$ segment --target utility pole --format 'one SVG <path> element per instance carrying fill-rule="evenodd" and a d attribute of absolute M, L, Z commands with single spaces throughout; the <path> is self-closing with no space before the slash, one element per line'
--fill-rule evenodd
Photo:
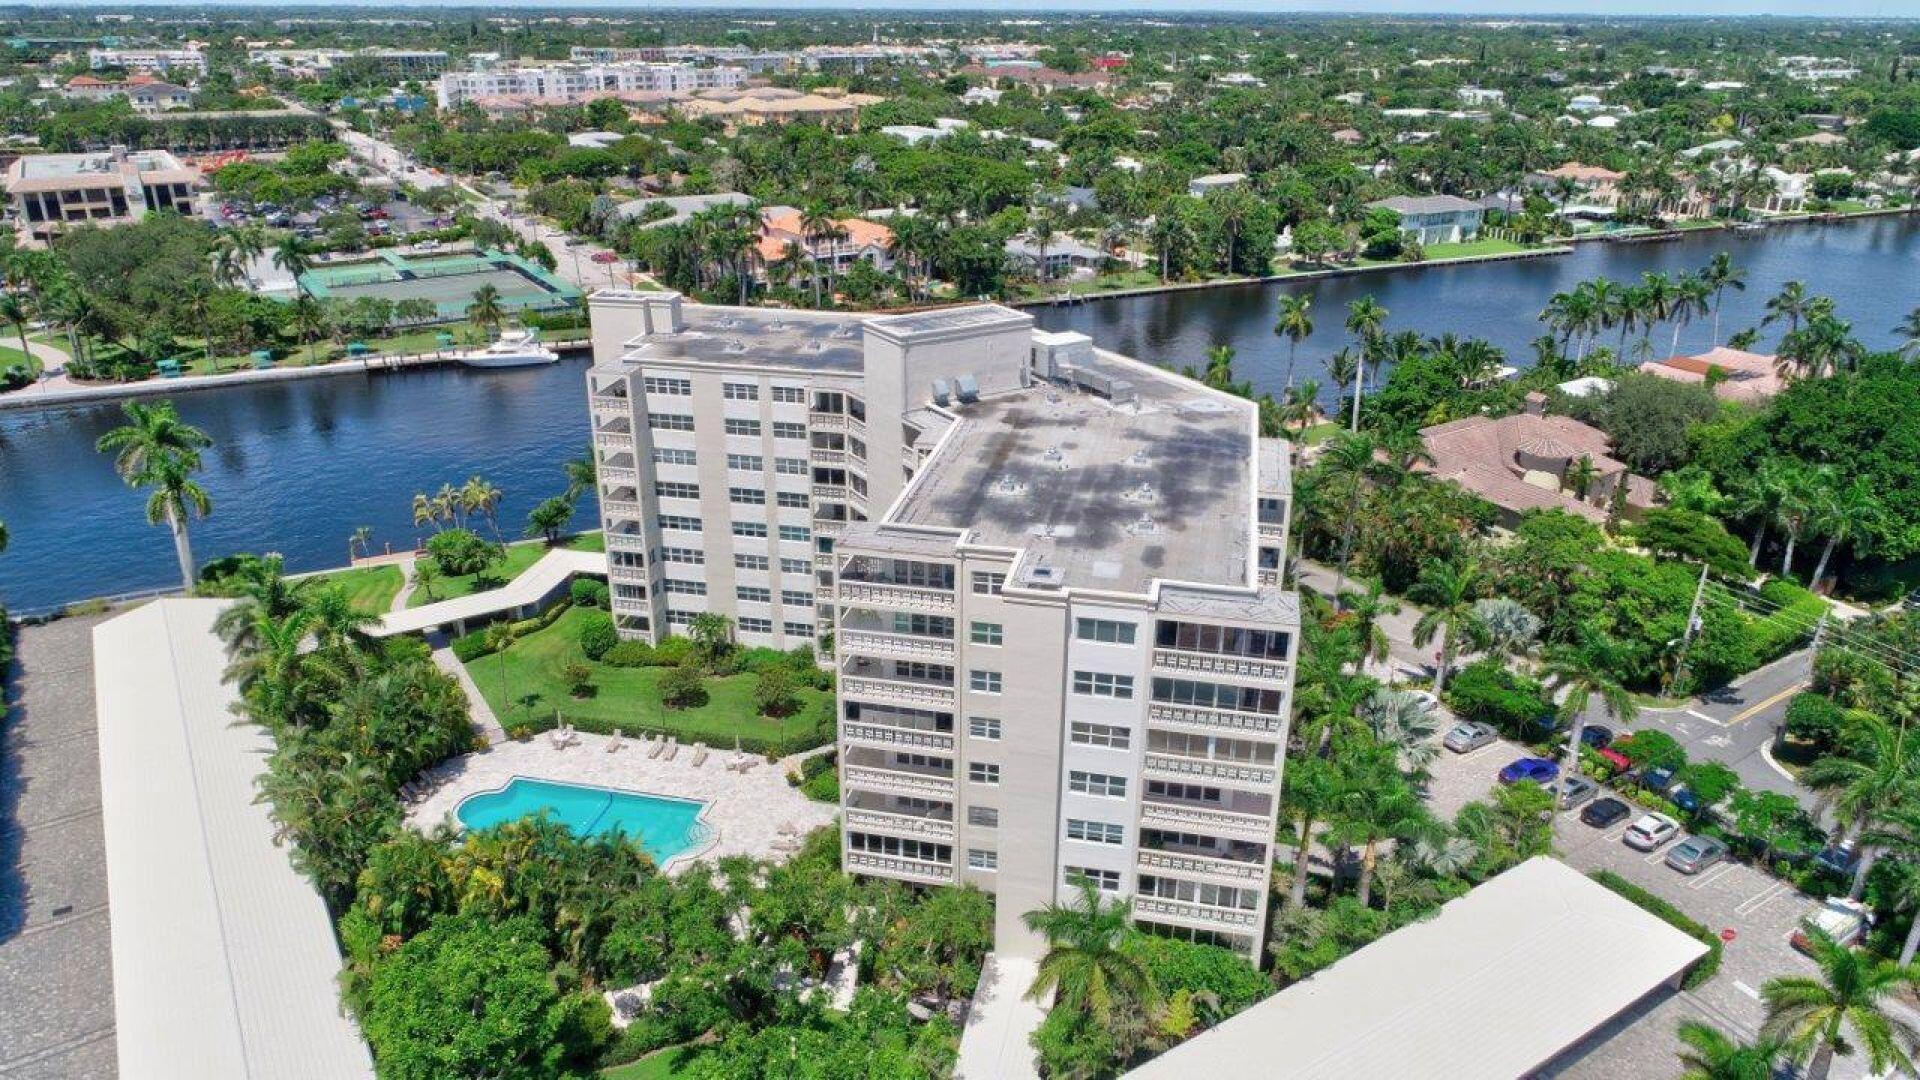
<path fill-rule="evenodd" d="M 1707 583 L 1708 566 L 1703 563 L 1699 576 L 1680 645 L 1679 654 L 1669 688 L 1679 683 L 1685 671 L 1686 657 L 1689 646 L 1700 624 L 1700 610 L 1703 603 L 1705 587 Z"/>

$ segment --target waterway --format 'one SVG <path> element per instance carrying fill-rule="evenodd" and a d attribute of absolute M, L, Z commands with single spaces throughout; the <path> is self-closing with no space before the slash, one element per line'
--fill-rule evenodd
<path fill-rule="evenodd" d="M 214 438 L 201 479 L 215 503 L 212 518 L 194 524 L 194 549 L 201 560 L 240 550 L 278 550 L 296 571 L 343 564 L 354 528 L 372 527 L 375 549 L 412 547 L 411 495 L 480 474 L 503 489 L 502 525 L 516 529 L 531 505 L 563 488 L 562 462 L 586 449 L 584 358 L 545 368 L 483 372 L 454 367 L 223 388 L 179 396 L 181 415 Z M 1102 346 L 1164 364 L 1201 364 L 1214 343 L 1234 345 L 1241 374 L 1265 390 L 1280 387 L 1286 343 L 1271 332 L 1280 293 L 1311 293 L 1318 330 L 1300 350 L 1299 377 L 1320 377 L 1324 357 L 1349 340 L 1341 326 L 1348 300 L 1371 294 L 1389 310 L 1388 327 L 1486 337 L 1523 364 L 1547 297 L 1591 276 L 1634 279 L 1644 272 L 1694 269 L 1724 249 L 1747 271 L 1747 289 L 1726 295 L 1722 335 L 1758 322 L 1765 300 L 1791 277 L 1832 298 L 1861 339 L 1877 349 L 1893 345 L 1895 324 L 1920 302 L 1920 219 L 1906 217 L 1696 236 L 1661 244 L 1587 244 L 1564 256 L 1112 299 L 1034 311 L 1043 326 L 1086 331 Z M 118 405 L 96 404 L 51 410 L 0 412 L 0 518 L 12 532 L 12 546 L 0 558 L 0 599 L 18 610 L 171 585 L 176 575 L 167 530 L 144 523 L 144 495 L 125 487 L 92 444 L 119 421 Z M 1705 348 L 1709 331 L 1703 318 L 1682 334 L 1682 350 Z M 597 516 L 589 495 L 575 524 L 589 528 Z"/>

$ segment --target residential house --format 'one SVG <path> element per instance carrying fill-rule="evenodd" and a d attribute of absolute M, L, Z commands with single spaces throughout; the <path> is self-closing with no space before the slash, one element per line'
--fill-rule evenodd
<path fill-rule="evenodd" d="M 1369 203 L 1367 207 L 1389 209 L 1399 215 L 1402 233 L 1424 246 L 1469 241 L 1477 236 L 1484 217 L 1484 209 L 1477 203 L 1451 195 L 1430 195 L 1426 196 L 1394 196 Z"/>
<path fill-rule="evenodd" d="M 794 207 L 777 206 L 764 209 L 756 250 L 759 275 L 764 278 L 767 267 L 785 258 L 788 243 L 795 243 L 811 262 L 838 275 L 846 272 L 855 262 L 866 261 L 882 272 L 891 271 L 893 232 L 886 226 L 858 218 L 840 218 L 835 223 L 843 238 L 817 240 L 809 237 L 802 223 L 803 213 Z"/>
<path fill-rule="evenodd" d="M 884 98 L 877 95 L 850 92 L 839 87 L 824 87 L 805 93 L 781 87 L 740 87 L 702 90 L 675 105 L 682 114 L 692 119 L 711 117 L 720 119 L 728 131 L 771 123 L 784 123 L 796 120 L 812 120 L 832 125 L 849 124 L 856 120 L 860 109 L 882 102 Z"/>
<path fill-rule="evenodd" d="M 624 220 L 639 220 L 642 227 L 683 224 L 695 215 L 718 206 L 751 206 L 754 200 L 747 195 L 735 192 L 644 198 L 621 203 L 615 208 L 615 215 Z"/>
<path fill-rule="evenodd" d="M 1456 96 L 1465 104 L 1473 106 L 1487 105 L 1502 106 L 1506 101 L 1504 91 L 1474 86 L 1464 86 L 1456 89 Z"/>
<path fill-rule="evenodd" d="M 1105 251 L 1066 235 L 1055 235 L 1049 239 L 1043 250 L 1031 234 L 1021 234 L 1007 240 L 1003 248 L 1011 260 L 1027 274 L 1053 280 L 1073 273 L 1090 274 L 1097 272 L 1110 258 Z"/>
<path fill-rule="evenodd" d="M 1625 464 L 1611 457 L 1606 433 L 1565 416 L 1541 414 L 1541 399 L 1536 395 L 1530 397 L 1530 411 L 1505 417 L 1473 416 L 1422 429 L 1420 434 L 1433 464 L 1415 467 L 1458 485 L 1500 508 L 1502 523 L 1511 528 L 1528 510 L 1561 509 L 1597 523 L 1605 523 L 1616 488 L 1625 485 L 1626 512 L 1633 515 L 1655 505 L 1658 489 L 1651 480 L 1631 473 Z M 1580 492 L 1582 471 L 1590 472 Z"/>
<path fill-rule="evenodd" d="M 1190 179 L 1187 189 L 1188 196 L 1202 198 L 1210 192 L 1238 187 L 1247 180 L 1246 173 L 1225 173 L 1198 176 Z"/>
<path fill-rule="evenodd" d="M 1688 356 L 1676 356 L 1640 364 L 1640 371 L 1676 382 L 1697 385 L 1712 381 L 1713 394 L 1724 400 L 1745 403 L 1754 403 L 1774 396 L 1784 387 L 1775 356 L 1718 346 L 1705 353 Z"/>
<path fill-rule="evenodd" d="M 1568 203 L 1614 209 L 1618 207 L 1620 196 L 1620 185 L 1626 174 L 1599 166 L 1587 165 L 1577 161 L 1570 161 L 1555 168 L 1528 175 L 1529 184 L 1550 192 L 1559 190 L 1563 184 L 1571 184 L 1575 195 Z"/>

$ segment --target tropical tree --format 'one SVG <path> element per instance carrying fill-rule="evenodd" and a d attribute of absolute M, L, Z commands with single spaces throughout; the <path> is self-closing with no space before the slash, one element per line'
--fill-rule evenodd
<path fill-rule="evenodd" d="M 550 544 L 555 543 L 561 530 L 569 524 L 575 512 L 575 504 L 564 496 L 554 496 L 542 501 L 529 511 L 525 536 L 542 536 Z"/>
<path fill-rule="evenodd" d="M 243 560 L 227 582 L 229 591 L 237 593 L 235 600 L 216 617 L 213 629 L 225 645 L 229 660 L 256 650 L 259 646 L 258 631 L 263 623 L 286 618 L 303 607 L 300 586 L 283 576 L 283 558 L 275 553 L 255 559 Z"/>
<path fill-rule="evenodd" d="M 490 283 L 481 286 L 472 293 L 472 299 L 465 309 L 466 318 L 484 333 L 494 333 L 505 320 L 505 311 L 498 288 Z"/>
<path fill-rule="evenodd" d="M 1837 944 L 1816 928 L 1808 931 L 1809 946 L 1820 971 L 1818 976 L 1785 976 L 1766 983 L 1761 995 L 1767 1013 L 1761 1027 L 1761 1037 L 1781 1042 L 1791 1060 L 1807 1062 L 1807 1080 L 1826 1080 L 1835 1055 L 1851 1056 L 1857 1048 L 1865 1048 L 1871 1073 L 1914 1073 L 1913 1055 L 1920 1042 L 1920 1033 L 1893 1011 L 1898 997 L 1920 983 L 1920 970 L 1882 959 L 1865 950 L 1854 950 Z"/>
<path fill-rule="evenodd" d="M 1739 1043 L 1711 1025 L 1697 1020 L 1687 1020 L 1678 1025 L 1677 1037 L 1684 1046 L 1677 1054 L 1685 1069 L 1678 1080 L 1774 1080 L 1776 1068 L 1783 1051 L 1777 1042 L 1765 1040 L 1752 1044 Z"/>
<path fill-rule="evenodd" d="M 1895 333 L 1900 337 L 1901 341 L 1898 351 L 1901 355 L 1911 355 L 1920 352 L 1920 307 L 1915 307 L 1895 329 Z"/>
<path fill-rule="evenodd" d="M 1359 706 L 1358 715 L 1376 742 L 1395 749 L 1409 769 L 1418 772 L 1433 760 L 1438 750 L 1432 738 L 1438 733 L 1439 714 L 1424 697 L 1412 691 L 1382 687 L 1374 690 Z"/>
<path fill-rule="evenodd" d="M 1356 336 L 1362 358 L 1369 358 L 1377 351 L 1383 325 L 1389 312 L 1370 295 L 1349 302 L 1345 328 Z M 1356 366 L 1354 373 L 1354 401 L 1352 413 L 1351 430 L 1358 431 L 1361 402 L 1364 391 L 1360 368 Z"/>
<path fill-rule="evenodd" d="M 1281 810 L 1294 834 L 1294 860 L 1287 903 L 1289 907 L 1298 907 L 1304 903 L 1316 827 L 1328 817 L 1337 798 L 1336 774 L 1331 764 L 1318 754 L 1307 754 L 1289 762 L 1284 773 Z"/>
<path fill-rule="evenodd" d="M 1381 621 L 1387 616 L 1398 613 L 1401 609 L 1401 603 L 1385 590 L 1383 584 L 1378 579 L 1367 581 L 1364 592 L 1347 591 L 1339 596 L 1344 615 L 1351 620 L 1361 649 L 1360 664 L 1363 675 L 1369 663 L 1386 663 L 1389 657 L 1390 641 Z"/>
<path fill-rule="evenodd" d="M 1797 280 L 1787 280 L 1775 295 L 1767 300 L 1764 306 L 1766 313 L 1762 319 L 1762 325 L 1769 325 L 1777 321 L 1786 321 L 1789 335 L 1799 328 L 1801 320 L 1805 318 L 1814 299 L 1808 292 L 1804 283 Z"/>
<path fill-rule="evenodd" d="M 1746 285 L 1745 270 L 1733 263 L 1730 253 L 1723 251 L 1715 254 L 1697 276 L 1712 294 L 1712 322 L 1711 345 L 1717 347 L 1720 343 L 1721 313 L 1725 290 L 1744 291 Z"/>
<path fill-rule="evenodd" d="M 1362 848 L 1357 898 L 1362 906 L 1370 905 L 1373 877 L 1378 864 L 1378 851 L 1381 841 L 1409 838 L 1429 819 L 1424 803 L 1389 758 L 1383 764 L 1376 761 L 1366 782 L 1343 783 L 1334 804 L 1325 836 L 1328 843 Z"/>
<path fill-rule="evenodd" d="M 1845 824 L 1849 834 L 1859 840 L 1879 816 L 1895 807 L 1914 802 L 1920 791 L 1920 771 L 1905 741 L 1907 725 L 1890 723 L 1885 717 L 1863 710 L 1852 710 L 1846 716 L 1846 753 L 1819 758 L 1802 773 L 1800 782 L 1817 793 L 1817 807 Z M 1876 848 L 1861 842 L 1861 856 L 1848 894 L 1858 900 L 1864 893 L 1867 876 L 1876 855 Z"/>
<path fill-rule="evenodd" d="M 1347 499 L 1334 595 L 1339 596 L 1344 590 L 1352 549 L 1354 532 L 1362 498 L 1378 466 L 1376 459 L 1377 443 L 1370 434 L 1356 432 L 1338 434 L 1325 448 L 1320 461 L 1328 480 L 1346 489 Z"/>
<path fill-rule="evenodd" d="M 370 526 L 359 526 L 350 533 L 348 540 L 348 551 L 350 564 L 356 557 L 356 551 L 361 555 L 369 554 L 373 530 Z"/>
<path fill-rule="evenodd" d="M 483 516 L 498 541 L 502 539 L 495 515 L 503 496 L 501 490 L 490 482 L 477 475 L 468 479 L 458 492 L 460 504 L 470 520 L 474 515 Z"/>
<path fill-rule="evenodd" d="M 28 341 L 26 327 L 34 316 L 31 302 L 23 294 L 12 292 L 0 293 L 0 320 L 13 327 L 18 337 L 22 355 L 29 358 L 33 355 Z"/>
<path fill-rule="evenodd" d="M 1491 597 L 1477 601 L 1474 606 L 1472 627 L 1476 642 L 1482 649 L 1518 658 L 1527 654 L 1537 640 L 1543 625 L 1542 620 L 1519 602 L 1507 597 Z"/>
<path fill-rule="evenodd" d="M 1058 1005 L 1091 1020 L 1103 1028 L 1112 1025 L 1117 1009 L 1151 1011 L 1158 1006 L 1159 992 L 1143 963 L 1121 947 L 1132 930 L 1129 906 L 1125 900 L 1104 901 L 1096 885 L 1082 879 L 1072 904 L 1051 903 L 1021 916 L 1028 929 L 1043 935 L 1048 945 L 1025 997 L 1040 1001 L 1054 991 Z"/>
<path fill-rule="evenodd" d="M 1422 649 L 1438 637 L 1441 645 L 1436 666 L 1435 693 L 1444 692 L 1459 638 L 1473 633 L 1476 622 L 1475 602 L 1479 599 L 1484 579 L 1483 568 L 1474 556 L 1464 552 L 1454 560 L 1430 562 L 1425 568 L 1420 579 L 1409 591 L 1409 598 L 1426 606 L 1414 627 L 1413 642 Z"/>
<path fill-rule="evenodd" d="M 1315 326 L 1311 313 L 1311 296 L 1306 294 L 1286 294 L 1281 297 L 1275 332 L 1288 339 L 1288 359 L 1283 390 L 1283 400 L 1292 389 L 1298 348 L 1301 343 L 1314 332 Z M 1912 318 L 1920 325 L 1920 308 Z M 1916 330 L 1916 338 L 1920 338 L 1920 330 Z"/>
<path fill-rule="evenodd" d="M 306 283 L 301 279 L 313 267 L 315 254 L 313 247 L 305 240 L 294 234 L 288 234 L 281 238 L 273 253 L 272 264 L 287 274 L 293 281 L 299 296 L 311 298 Z"/>
<path fill-rule="evenodd" d="M 433 585 L 444 577 L 436 562 L 432 557 L 416 559 L 412 573 L 412 583 L 430 600 L 434 599 Z"/>
<path fill-rule="evenodd" d="M 172 402 L 165 401 L 152 405 L 130 400 L 122 406 L 127 423 L 102 435 L 97 443 L 97 451 L 113 455 L 116 470 L 130 487 L 152 489 L 145 508 L 149 524 L 166 524 L 172 533 L 184 591 L 193 593 L 196 573 L 188 532 L 188 518 L 208 516 L 212 507 L 210 496 L 192 476 L 201 469 L 201 451 L 212 445 L 212 440 L 198 429 L 181 421 Z"/>
<path fill-rule="evenodd" d="M 597 482 L 597 472 L 596 457 L 593 449 L 590 445 L 587 450 L 581 457 L 567 460 L 564 465 L 567 482 L 564 497 L 570 501 L 576 499 L 581 493 L 593 489 Z"/>
<path fill-rule="evenodd" d="M 303 292 L 294 299 L 290 311 L 293 323 L 302 341 L 308 346 L 310 363 L 318 363 L 317 345 L 319 338 L 325 334 L 331 323 L 326 307 L 312 297 Z"/>
<path fill-rule="evenodd" d="M 1920 805 L 1901 803 L 1882 810 L 1861 837 L 1862 845 L 1897 856 L 1889 863 L 1897 870 L 1890 887 L 1895 909 L 1909 911 L 1913 916 L 1898 959 L 1902 966 L 1911 965 L 1920 949 Z"/>
<path fill-rule="evenodd" d="M 1568 744 L 1561 772 L 1565 776 L 1579 775 L 1579 756 L 1586 721 L 1591 706 L 1598 705 L 1602 713 L 1620 726 L 1638 712 L 1630 694 L 1613 673 L 1619 668 L 1609 657 L 1604 643 L 1591 641 L 1579 646 L 1560 646 L 1548 651 L 1541 669 L 1548 692 L 1559 701 L 1559 719 L 1569 724 Z M 1555 811 L 1561 808 L 1556 800 Z"/>

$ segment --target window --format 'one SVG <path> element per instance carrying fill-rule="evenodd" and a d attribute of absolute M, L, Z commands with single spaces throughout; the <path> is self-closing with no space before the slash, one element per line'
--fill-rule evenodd
<path fill-rule="evenodd" d="M 683 626 L 690 625 L 695 613 L 675 611 L 668 611 L 666 621 L 669 626 Z"/>
<path fill-rule="evenodd" d="M 744 633 L 772 634 L 773 625 L 770 619 L 742 616 L 738 620 L 738 629 Z"/>
<path fill-rule="evenodd" d="M 1258 907 L 1259 896 L 1256 890 L 1201 883 L 1180 879 L 1163 878 L 1142 874 L 1139 881 L 1139 894 L 1220 908 L 1254 911 Z"/>
<path fill-rule="evenodd" d="M 866 460 L 867 454 L 866 443 L 857 437 L 848 437 L 848 452 L 854 457 L 862 461 Z"/>
<path fill-rule="evenodd" d="M 970 782 L 986 785 L 998 785 L 1000 778 L 1000 768 L 998 764 L 979 762 L 969 762 L 969 778 Z"/>
<path fill-rule="evenodd" d="M 1000 595 L 1003 591 L 1005 577 L 1004 573 L 993 573 L 976 571 L 971 573 L 971 585 L 973 594 L 990 595 Z"/>
<path fill-rule="evenodd" d="M 969 686 L 972 691 L 982 693 L 998 694 L 1002 692 L 1002 676 L 1000 672 L 974 669 L 969 672 Z"/>
<path fill-rule="evenodd" d="M 805 423 L 774 421 L 773 426 L 773 434 L 776 439 L 806 440 L 808 436 L 807 427 Z M 756 423 L 756 435 L 758 425 Z"/>
<path fill-rule="evenodd" d="M 681 515 L 662 515 L 658 518 L 660 528 L 664 530 L 692 531 L 697 532 L 702 528 L 701 518 Z"/>
<path fill-rule="evenodd" d="M 696 565 L 704 565 L 705 559 L 703 550 L 695 548 L 665 547 L 660 551 L 660 557 L 664 562 Z"/>
<path fill-rule="evenodd" d="M 652 459 L 656 464 L 669 465 L 696 465 L 696 454 L 694 450 L 663 448 L 655 448 L 652 452 Z"/>
<path fill-rule="evenodd" d="M 1156 677 L 1152 680 L 1153 700 L 1163 703 L 1273 715 L 1280 715 L 1284 693 L 1278 690 L 1225 685 L 1202 681 Z"/>
<path fill-rule="evenodd" d="M 731 527 L 733 535 L 738 537 L 755 538 L 764 538 L 768 536 L 768 529 L 766 524 L 758 522 L 734 522 Z"/>
<path fill-rule="evenodd" d="M 760 422 L 756 420 L 733 418 L 727 418 L 724 423 L 724 430 L 727 435 L 758 436 L 761 432 Z"/>
<path fill-rule="evenodd" d="M 660 498 L 675 498 L 696 499 L 700 496 L 698 484 L 681 482 L 656 482 L 656 495 Z"/>
<path fill-rule="evenodd" d="M 995 718 L 977 717 L 968 717 L 969 736 L 983 740 L 996 741 L 1001 738 L 1002 728 L 1001 721 Z"/>
<path fill-rule="evenodd" d="M 848 846 L 852 850 L 928 862 L 950 863 L 953 849 L 948 845 L 903 838 L 854 832 L 848 835 Z"/>
<path fill-rule="evenodd" d="M 736 596 L 738 600 L 745 602 L 765 603 L 770 602 L 771 596 L 770 590 L 762 587 L 740 586 L 736 588 Z"/>
<path fill-rule="evenodd" d="M 967 825 L 990 828 L 997 828 L 999 821 L 998 808 L 974 805 L 968 807 L 967 816 Z"/>
<path fill-rule="evenodd" d="M 1132 676 L 1100 672 L 1075 671 L 1073 675 L 1073 692 L 1082 695 L 1108 697 L 1118 699 L 1132 699 L 1134 692 L 1134 680 Z"/>
<path fill-rule="evenodd" d="M 778 507 L 787 508 L 807 509 L 810 504 L 808 495 L 804 493 L 776 492 L 776 500 Z"/>
<path fill-rule="evenodd" d="M 648 425 L 650 429 L 661 430 L 690 431 L 694 430 L 694 423 L 692 415 L 659 413 L 648 413 Z"/>
<path fill-rule="evenodd" d="M 789 637 L 812 637 L 814 632 L 813 624 L 805 622 L 785 621 L 783 625 L 783 632 Z"/>
<path fill-rule="evenodd" d="M 779 537 L 782 541 L 807 542 L 811 539 L 811 532 L 809 527 L 792 525 L 780 525 L 779 530 Z"/>
<path fill-rule="evenodd" d="M 1099 890 L 1105 892 L 1117 892 L 1121 886 L 1121 873 L 1116 870 L 1070 866 L 1064 868 L 1064 879 L 1068 885 L 1078 887 L 1083 882 L 1091 883 Z"/>
<path fill-rule="evenodd" d="M 1075 770 L 1069 772 L 1069 790 L 1078 793 L 1108 797 L 1126 797 L 1126 781 L 1125 777 Z"/>
<path fill-rule="evenodd" d="M 1268 631 L 1160 620 L 1156 625 L 1156 645 L 1161 648 L 1242 656 L 1272 660 L 1286 660 L 1290 641 L 1288 634 L 1282 631 Z"/>
<path fill-rule="evenodd" d="M 777 403 L 804 403 L 806 399 L 806 391 L 804 387 L 774 386 L 771 390 L 771 399 Z"/>
<path fill-rule="evenodd" d="M 1070 741 L 1075 744 L 1121 749 L 1127 749 L 1130 745 L 1130 730 L 1124 727 L 1078 721 L 1070 723 Z"/>
<path fill-rule="evenodd" d="M 723 398 L 727 400 L 757 401 L 759 397 L 758 387 L 753 384 L 728 382 L 723 384 Z"/>
<path fill-rule="evenodd" d="M 844 402 L 843 397 L 840 393 L 828 391 L 822 391 L 815 394 L 812 411 L 821 413 L 840 414 L 844 412 Z"/>
<path fill-rule="evenodd" d="M 997 870 L 997 852 L 981 849 L 969 849 L 967 858 L 969 868 L 988 871 Z"/>
<path fill-rule="evenodd" d="M 1222 789 L 1215 787 L 1164 781 L 1148 781 L 1146 793 L 1150 796 L 1160 796 L 1198 802 L 1219 803 L 1222 799 Z"/>
<path fill-rule="evenodd" d="M 809 463 L 804 459 L 781 457 L 775 457 L 775 470 L 777 474 L 807 476 L 809 472 Z"/>
<path fill-rule="evenodd" d="M 727 454 L 727 469 L 757 472 L 763 471 L 764 466 L 763 458 L 757 455 L 737 454 Z"/>
<path fill-rule="evenodd" d="M 646 599 L 647 590 L 645 586 L 621 583 L 614 583 L 612 591 L 613 596 L 620 599 L 636 601 L 642 601 Z"/>
<path fill-rule="evenodd" d="M 973 621 L 970 625 L 969 642 L 977 645 L 1000 646 L 1003 642 L 1003 628 L 1001 624 L 979 621 Z"/>
<path fill-rule="evenodd" d="M 952 619 L 942 616 L 896 612 L 891 615 L 892 633 L 952 638 Z"/>
<path fill-rule="evenodd" d="M 680 396 L 689 396 L 691 392 L 691 381 L 683 378 L 647 377 L 643 379 L 643 389 L 645 393 Z"/>
<path fill-rule="evenodd" d="M 703 596 L 706 594 L 706 587 L 703 582 L 674 579 L 669 578 L 662 581 L 660 588 L 663 593 Z"/>
<path fill-rule="evenodd" d="M 780 558 L 780 572 L 791 574 L 808 574 L 812 572 L 811 563 L 806 559 Z"/>
<path fill-rule="evenodd" d="M 1124 833 L 1123 827 L 1117 824 L 1073 819 L 1068 819 L 1066 829 L 1067 838 L 1071 840 L 1116 845 L 1123 843 Z"/>
<path fill-rule="evenodd" d="M 814 599 L 812 592 L 790 590 L 781 590 L 781 604 L 789 606 L 812 606 Z"/>
<path fill-rule="evenodd" d="M 734 566 L 738 569 L 749 570 L 767 570 L 769 566 L 769 560 L 767 556 L 739 553 L 733 555 Z"/>
<path fill-rule="evenodd" d="M 729 500 L 734 503 L 750 505 L 765 505 L 765 491 L 753 488 L 729 487 Z"/>
<path fill-rule="evenodd" d="M 1131 645 L 1135 643 L 1136 628 L 1135 624 L 1111 620 L 1084 618 L 1077 619 L 1076 636 L 1079 640 L 1115 644 Z"/>

